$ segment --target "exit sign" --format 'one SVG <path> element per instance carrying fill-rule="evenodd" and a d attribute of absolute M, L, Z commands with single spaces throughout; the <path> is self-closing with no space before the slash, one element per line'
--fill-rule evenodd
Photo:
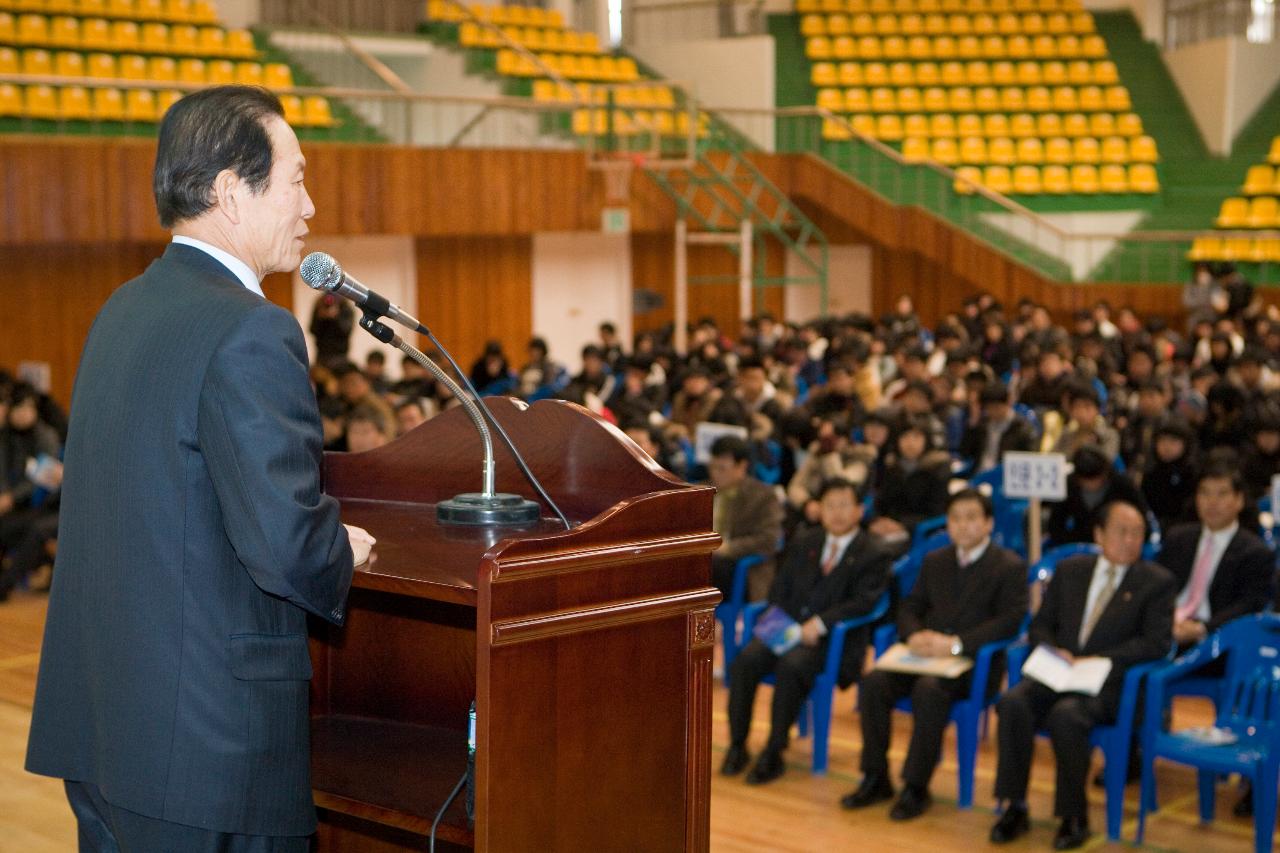
<path fill-rule="evenodd" d="M 625 234 L 630 232 L 630 207 L 605 207 L 602 212 L 602 231 L 607 234 Z"/>

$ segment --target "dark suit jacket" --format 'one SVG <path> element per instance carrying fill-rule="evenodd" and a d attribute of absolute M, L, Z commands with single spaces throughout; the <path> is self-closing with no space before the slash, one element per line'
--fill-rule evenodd
<path fill-rule="evenodd" d="M 991 543 L 977 561 L 961 570 L 954 545 L 938 549 L 926 555 L 917 580 L 899 608 L 897 621 L 899 637 L 904 641 L 917 631 L 927 629 L 959 637 L 963 645 L 962 654 L 972 656 L 986 643 L 1015 636 L 1028 609 L 1027 564 L 1013 552 Z"/>
<path fill-rule="evenodd" d="M 785 551 L 768 601 L 779 606 L 800 624 L 817 614 L 829 629 L 839 621 L 867 614 L 887 589 L 891 574 L 891 556 L 874 536 L 863 531 L 856 534 L 832 572 L 824 577 L 821 570 L 822 551 L 826 536 L 825 529 L 819 528 L 795 535 Z M 842 687 L 852 683 L 861 675 L 870 628 L 865 626 L 846 637 L 839 680 Z"/>
<path fill-rule="evenodd" d="M 1034 429 L 1024 418 L 1015 415 L 1011 423 L 1001 435 L 998 445 L 1000 456 L 1009 451 L 1030 451 L 1035 448 L 1036 440 Z M 958 450 L 961 457 L 970 461 L 974 467 L 972 472 L 977 473 L 979 463 L 986 448 L 989 425 L 985 418 L 975 426 L 967 426 L 963 434 Z"/>
<path fill-rule="evenodd" d="M 1117 711 L 1125 673 L 1131 665 L 1165 656 L 1171 648 L 1173 602 L 1178 590 L 1173 576 L 1159 565 L 1141 560 L 1131 565 L 1082 649 L 1078 637 L 1085 615 L 1088 593 L 1098 556 L 1084 555 L 1063 560 L 1058 566 L 1045 592 L 1041 606 L 1030 625 L 1029 638 L 1032 647 L 1044 643 L 1063 649 L 1075 655 L 1108 657 L 1112 660 L 1112 670 L 1099 695 L 1110 715 Z"/>
<path fill-rule="evenodd" d="M 1124 500 L 1134 504 L 1145 514 L 1147 507 L 1142 494 L 1127 475 L 1110 469 L 1102 500 L 1092 510 L 1085 502 L 1076 475 L 1069 475 L 1066 499 L 1052 504 L 1045 532 L 1052 545 L 1058 545 L 1073 542 L 1092 542 L 1096 510 L 1114 500 Z"/>
<path fill-rule="evenodd" d="M 749 578 L 748 600 L 757 601 L 766 597 L 775 573 L 775 556 L 782 533 L 782 509 L 773 488 L 753 477 L 748 477 L 740 485 L 734 498 L 727 503 L 724 523 L 725 529 L 720 531 L 726 545 L 725 554 L 718 555 L 733 561 L 756 553 L 765 557 L 765 563 L 752 569 Z"/>
<path fill-rule="evenodd" d="M 300 326 L 288 312 L 250 292 L 217 261 L 192 246 L 172 245 L 143 275 L 119 288 L 100 312 L 86 342 L 75 386 L 66 454 L 58 564 L 51 594 L 26 765 L 31 772 L 96 784 L 110 803 L 146 816 L 221 832 L 272 835 L 307 835 L 316 827 L 309 778 L 307 611 L 341 624 L 352 571 L 352 553 L 334 501 L 319 491 L 322 434 Z"/>
<path fill-rule="evenodd" d="M 1222 556 L 1208 591 L 1210 618 L 1206 626 L 1211 632 L 1237 617 L 1263 611 L 1272 600 L 1275 570 L 1273 553 L 1257 535 L 1242 528 L 1237 531 Z M 1193 570 L 1202 528 L 1199 523 L 1181 525 L 1170 530 L 1162 539 L 1162 548 L 1155 561 L 1170 571 L 1177 580 L 1178 595 L 1187 586 Z"/>

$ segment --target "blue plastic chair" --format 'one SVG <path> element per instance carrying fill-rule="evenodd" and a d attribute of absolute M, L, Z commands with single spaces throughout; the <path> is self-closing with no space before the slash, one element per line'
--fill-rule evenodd
<path fill-rule="evenodd" d="M 756 456 L 752 464 L 752 475 L 768 485 L 778 485 L 781 477 L 781 463 L 782 449 L 779 443 L 770 438 L 757 448 L 760 452 Z"/>
<path fill-rule="evenodd" d="M 1148 685 L 1143 736 L 1142 792 L 1136 841 L 1143 841 L 1147 811 L 1156 809 L 1154 760 L 1163 758 L 1197 768 L 1201 822 L 1208 822 L 1214 819 L 1215 782 L 1219 774 L 1238 773 L 1252 782 L 1255 823 L 1255 852 L 1272 851 L 1280 769 L 1280 680 L 1276 673 L 1280 655 L 1280 615 L 1260 614 L 1234 620 L 1187 654 L 1152 675 Z M 1214 725 L 1231 731 L 1239 738 L 1235 743 L 1215 746 L 1204 744 L 1183 734 L 1163 732 L 1159 727 L 1168 692 L 1182 676 L 1228 653 L 1224 686 Z"/>
<path fill-rule="evenodd" d="M 1013 408 L 1014 412 L 1028 422 L 1032 428 L 1037 439 L 1041 438 L 1043 434 L 1043 425 L 1039 415 L 1034 408 L 1026 404 L 1020 403 L 1014 403 Z"/>
<path fill-rule="evenodd" d="M 1038 561 L 1031 565 L 1029 572 L 1029 582 L 1046 582 L 1052 577 L 1057 565 L 1061 560 L 1074 556 L 1085 554 L 1097 555 L 1101 551 L 1096 544 L 1079 542 L 1064 544 L 1047 549 Z"/>
<path fill-rule="evenodd" d="M 924 557 L 932 551 L 950 545 L 950 538 L 945 528 L 945 516 L 940 516 L 920 522 L 913 537 L 913 542 L 907 554 L 895 561 L 892 569 L 893 581 L 898 601 L 904 600 L 913 587 L 921 569 Z M 877 658 L 895 642 L 896 626 L 888 624 L 877 627 L 873 635 L 873 647 Z M 921 527 L 929 526 L 921 535 Z"/>
<path fill-rule="evenodd" d="M 1003 490 L 1003 467 L 998 465 L 974 475 L 969 484 L 975 488 L 985 485 L 989 486 L 995 517 L 994 541 L 1024 557 L 1028 554 L 1024 525 L 1030 502 L 1024 499 L 1010 499 L 1005 496 Z"/>
<path fill-rule="evenodd" d="M 807 699 L 799 719 L 799 733 L 801 737 L 807 736 L 810 727 L 808 718 L 812 716 L 812 774 L 825 774 L 828 766 L 828 743 L 834 694 L 838 686 L 839 671 L 847 634 L 851 630 L 875 623 L 884 617 L 889 607 L 889 595 L 887 591 L 877 601 L 870 611 L 863 616 L 841 621 L 829 627 L 829 640 L 825 662 Z M 749 637 L 757 619 L 767 606 L 765 602 L 747 604 L 743 610 L 743 638 Z M 773 684 L 775 678 L 771 675 L 763 679 L 763 683 Z"/>
<path fill-rule="evenodd" d="M 765 558 L 760 555 L 749 555 L 736 561 L 730 597 L 715 607 L 715 617 L 722 627 L 722 636 L 724 683 L 728 684 L 730 666 L 745 642 L 739 633 L 740 619 L 746 600 L 747 581 L 750 569 L 763 563 Z"/>

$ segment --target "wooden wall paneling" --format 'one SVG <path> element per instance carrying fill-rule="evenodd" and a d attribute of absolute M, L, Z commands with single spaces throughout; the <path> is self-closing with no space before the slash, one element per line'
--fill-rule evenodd
<path fill-rule="evenodd" d="M 532 334 L 532 237 L 526 236 L 480 236 L 449 238 L 420 238 L 416 243 L 419 315 L 467 371 L 482 351 L 486 340 L 497 339 L 502 343 L 512 367 L 517 370 L 523 363 L 526 345 Z"/>

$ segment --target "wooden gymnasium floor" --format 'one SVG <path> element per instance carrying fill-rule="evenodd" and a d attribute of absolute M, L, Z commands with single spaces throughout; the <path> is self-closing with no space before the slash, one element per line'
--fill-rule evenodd
<path fill-rule="evenodd" d="M 831 742 L 831 771 L 823 778 L 808 773 L 809 745 L 796 739 L 788 753 L 789 770 L 783 778 L 765 788 L 749 788 L 739 779 L 713 778 L 711 832 L 714 851 L 829 851 L 847 849 L 874 851 L 954 851 L 997 850 L 985 840 L 993 818 L 991 788 L 995 766 L 994 732 L 982 743 L 977 772 L 977 803 L 970 812 L 955 809 L 954 741 L 948 736 L 943 763 L 933 781 L 935 804 L 925 816 L 902 826 L 887 820 L 887 805 L 858 813 L 841 812 L 835 802 L 856 784 L 859 737 L 851 691 L 839 694 Z M 0 853 L 64 853 L 75 850 L 75 826 L 57 781 L 32 776 L 21 770 L 45 611 L 45 596 L 20 592 L 0 607 Z M 1204 828 L 1198 824 L 1192 772 L 1168 765 L 1160 770 L 1163 810 L 1149 819 L 1146 850 L 1210 853 L 1252 850 L 1252 823 L 1229 816 L 1235 791 L 1220 792 L 1217 822 Z M 1039 743 L 1032 781 L 1031 806 L 1034 827 L 1030 834 L 1007 850 L 1049 850 L 1055 822 L 1051 819 L 1053 764 L 1048 743 Z M 725 692 L 716 686 L 712 763 L 717 770 L 726 745 Z M 1102 791 L 1091 789 L 1091 825 L 1098 834 L 1085 848 L 1089 850 L 1131 849 L 1103 841 Z M 1192 700 L 1176 708 L 1175 727 L 1207 722 L 1209 707 Z M 764 740 L 769 688 L 761 688 L 752 740 L 753 751 Z M 909 732 L 909 717 L 899 714 L 894 732 L 893 767 L 898 767 Z M 1127 801 L 1125 837 L 1132 838 L 1137 790 L 1131 786 Z"/>

